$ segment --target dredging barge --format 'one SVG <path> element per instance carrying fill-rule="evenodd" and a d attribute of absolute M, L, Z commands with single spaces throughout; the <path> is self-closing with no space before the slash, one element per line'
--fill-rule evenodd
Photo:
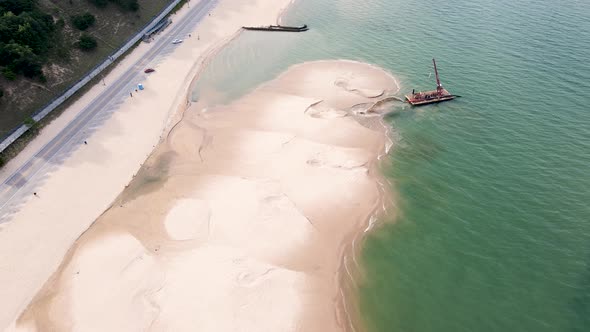
<path fill-rule="evenodd" d="M 454 99 L 459 96 L 451 94 L 447 89 L 443 88 L 440 82 L 436 64 L 434 57 L 433 62 L 437 85 L 436 90 L 427 91 L 423 92 L 416 92 L 412 91 L 412 94 L 405 96 L 407 102 L 414 106 L 418 106 L 441 102 L 450 100 Z"/>
<path fill-rule="evenodd" d="M 294 26 L 290 26 L 272 25 L 268 25 L 270 26 L 250 27 L 245 27 L 247 26 L 241 27 L 246 30 L 263 31 L 273 31 L 292 32 L 303 32 L 308 30 L 309 29 L 307 25 L 299 26 L 300 27 Z"/>

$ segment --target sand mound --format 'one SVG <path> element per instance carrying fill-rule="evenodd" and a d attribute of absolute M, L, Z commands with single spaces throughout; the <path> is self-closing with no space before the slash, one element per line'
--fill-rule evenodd
<path fill-rule="evenodd" d="M 209 234 L 210 222 L 210 209 L 205 201 L 193 199 L 186 199 L 175 202 L 177 203 L 168 213 L 165 220 L 166 231 L 171 238 L 178 240 L 200 239 L 205 240 Z"/>
<path fill-rule="evenodd" d="M 54 280 L 48 283 L 20 321 L 20 327 L 31 326 L 33 322 L 46 329 L 86 331 L 237 331 L 339 331 L 346 325 L 334 303 L 340 295 L 338 274 L 343 246 L 355 233 L 362 230 L 381 199 L 374 166 L 386 143 L 384 132 L 363 127 L 345 112 L 354 105 L 370 102 L 374 92 L 396 89 L 395 80 L 383 70 L 361 63 L 342 61 L 321 61 L 294 66 L 274 80 L 227 106 L 208 107 L 206 113 L 198 103 L 192 106 L 145 166 L 164 164 L 160 159 L 165 157 L 166 171 L 156 186 L 146 193 L 135 187 L 145 185 L 149 172 L 141 172 L 129 188 L 136 188 L 124 201 L 108 210 L 78 242 Z M 354 77 L 346 90 L 334 84 L 341 77 Z"/>
<path fill-rule="evenodd" d="M 129 234 L 111 233 L 104 236 L 99 236 L 86 242 L 77 249 L 75 255 L 61 274 L 58 283 L 60 290 L 51 301 L 51 314 L 48 318 L 46 330 L 57 331 L 71 330 L 76 331 L 136 331 L 147 330 L 159 311 L 152 299 L 154 291 L 162 286 L 164 275 L 155 260 L 138 240 Z M 63 321 L 59 317 L 72 317 Z"/>

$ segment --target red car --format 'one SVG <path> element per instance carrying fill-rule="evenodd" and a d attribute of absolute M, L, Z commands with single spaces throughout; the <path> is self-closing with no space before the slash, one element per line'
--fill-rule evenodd
<path fill-rule="evenodd" d="M 143 71 L 146 73 L 150 73 L 155 71 L 156 70 L 152 68 L 148 68 Z"/>

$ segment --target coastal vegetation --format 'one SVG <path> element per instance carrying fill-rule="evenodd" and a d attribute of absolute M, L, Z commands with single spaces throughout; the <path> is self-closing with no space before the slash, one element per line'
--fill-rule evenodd
<path fill-rule="evenodd" d="M 51 16 L 40 11 L 37 6 L 35 0 L 8 0 L 0 3 L 0 63 L 4 77 L 11 81 L 16 79 L 17 75 L 21 74 L 29 78 L 38 77 L 42 78 L 43 76 L 41 69 L 42 64 L 46 61 L 48 51 L 50 47 L 50 40 L 55 29 L 55 25 Z"/>
<path fill-rule="evenodd" d="M 82 34 L 79 39 L 77 43 L 77 47 L 83 51 L 87 51 L 86 52 L 94 50 L 97 46 L 97 42 L 96 39 L 91 36 L 87 34 Z"/>
<path fill-rule="evenodd" d="M 91 14 L 88 12 L 85 13 L 80 15 L 75 15 L 71 17 L 72 24 L 78 29 L 83 31 L 87 29 L 94 24 L 96 20 L 95 16 Z"/>
<path fill-rule="evenodd" d="M 140 7 L 138 1 L 136 0 L 88 0 L 92 3 L 97 7 L 100 8 L 105 8 L 108 4 L 110 2 L 115 4 L 119 6 L 121 9 L 129 11 L 138 11 Z"/>
<path fill-rule="evenodd" d="M 4 137 L 40 108 L 62 93 L 90 70 L 119 48 L 167 5 L 170 0 L 145 0 L 140 3 L 136 0 L 0 0 L 0 88 L 3 92 L 0 104 L 0 138 Z"/>

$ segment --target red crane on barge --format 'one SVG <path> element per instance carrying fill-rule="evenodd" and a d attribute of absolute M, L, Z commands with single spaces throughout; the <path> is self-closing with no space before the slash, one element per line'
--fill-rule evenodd
<path fill-rule="evenodd" d="M 407 102 L 414 106 L 418 106 L 435 103 L 451 100 L 457 97 L 456 95 L 452 95 L 449 91 L 442 87 L 439 77 L 435 60 L 433 57 L 433 62 L 437 85 L 436 90 L 427 91 L 423 92 L 416 92 L 412 91 L 412 94 L 405 96 Z"/>

